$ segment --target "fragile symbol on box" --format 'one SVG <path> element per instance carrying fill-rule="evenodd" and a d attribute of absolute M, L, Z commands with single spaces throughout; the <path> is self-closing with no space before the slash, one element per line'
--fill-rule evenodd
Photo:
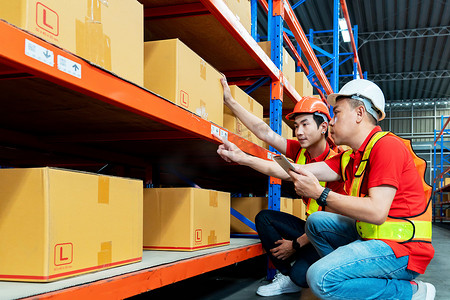
<path fill-rule="evenodd" d="M 180 104 L 185 107 L 188 108 L 189 106 L 189 94 L 182 90 L 180 90 Z"/>
<path fill-rule="evenodd" d="M 39 2 L 37 2 L 36 7 L 36 25 L 42 29 L 56 36 L 60 35 L 59 34 L 59 17 L 57 13 L 46 6 Z"/>
<path fill-rule="evenodd" d="M 195 232 L 195 242 L 198 243 L 202 242 L 202 230 L 200 229 L 196 229 Z"/>
<path fill-rule="evenodd" d="M 71 264 L 73 260 L 73 244 L 71 243 L 63 243 L 55 245 L 54 254 L 54 262 L 55 266 L 57 266 Z"/>

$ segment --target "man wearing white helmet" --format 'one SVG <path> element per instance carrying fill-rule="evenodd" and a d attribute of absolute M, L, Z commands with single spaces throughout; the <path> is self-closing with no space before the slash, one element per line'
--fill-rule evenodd
<path fill-rule="evenodd" d="M 356 79 L 346 84 L 339 92 L 328 96 L 328 102 L 334 106 L 334 116 L 330 123 L 330 132 L 336 144 L 344 144 L 350 146 L 351 150 L 339 154 L 326 161 L 297 167 L 297 172 L 289 171 L 294 182 L 296 191 L 300 195 L 317 199 L 318 204 L 327 206 L 340 214 L 332 214 L 324 211 L 316 212 L 308 218 L 306 226 L 307 236 L 322 258 L 310 267 L 307 274 L 308 283 L 314 293 L 322 299 L 434 299 L 435 289 L 432 284 L 414 280 L 419 274 L 423 274 L 434 255 L 434 250 L 431 241 L 431 229 L 430 188 L 423 180 L 424 166 L 405 141 L 389 132 L 382 132 L 377 123 L 385 117 L 384 107 L 385 103 L 384 95 L 378 86 L 368 80 Z M 318 180 L 329 181 L 342 180 L 348 196 L 333 192 L 321 186 Z"/>

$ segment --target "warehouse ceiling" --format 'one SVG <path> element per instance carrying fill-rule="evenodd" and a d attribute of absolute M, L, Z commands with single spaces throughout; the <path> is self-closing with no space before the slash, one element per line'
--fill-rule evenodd
<path fill-rule="evenodd" d="M 450 100 L 450 1 L 436 0 L 347 0 L 347 5 L 352 25 L 358 25 L 358 52 L 363 72 L 367 71 L 368 79 L 374 81 L 382 88 L 388 102 L 399 101 L 418 101 L 425 99 L 435 101 Z M 288 0 L 294 8 L 300 23 L 307 34 L 311 28 L 316 31 L 333 29 L 333 1 L 327 0 Z M 332 54 L 332 33 L 315 35 L 314 43 Z M 353 64 L 351 59 L 340 66 L 340 74 L 352 74 Z M 351 52 L 351 44 L 343 42 L 340 35 L 340 53 Z M 265 28 L 267 15 L 260 10 L 258 16 L 259 23 Z M 340 87 L 352 78 L 343 76 L 340 80 Z M 320 58 L 321 64 L 325 63 L 328 59 Z M 302 3 L 294 7 L 297 2 Z"/>

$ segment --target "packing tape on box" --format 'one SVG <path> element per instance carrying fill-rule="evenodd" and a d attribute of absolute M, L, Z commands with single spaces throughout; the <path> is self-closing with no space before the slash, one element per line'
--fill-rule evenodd
<path fill-rule="evenodd" d="M 112 241 L 107 241 L 109 242 L 102 242 L 100 247 L 101 249 L 98 253 L 98 265 L 103 265 L 110 264 L 112 261 Z"/>
<path fill-rule="evenodd" d="M 216 191 L 210 191 L 209 194 L 210 194 L 209 197 L 209 205 L 213 207 L 218 207 L 218 192 Z"/>
<path fill-rule="evenodd" d="M 248 97 L 248 102 L 250 107 L 250 111 L 253 112 L 254 108 L 254 102 L 252 98 L 250 97 Z"/>
<path fill-rule="evenodd" d="M 98 179 L 98 203 L 107 204 L 109 204 L 109 177 L 103 176 L 99 176 Z"/>
<path fill-rule="evenodd" d="M 208 243 L 209 245 L 216 244 L 217 244 L 217 236 L 215 234 L 215 230 L 211 230 L 210 233 L 210 235 L 208 237 Z"/>
<path fill-rule="evenodd" d="M 101 16 L 101 3 L 107 7 L 109 6 L 108 0 L 87 0 L 87 15 L 84 20 L 76 20 L 76 49 L 77 55 L 81 56 L 87 59 L 91 62 L 109 70 L 112 68 L 111 49 L 111 41 L 110 37 L 104 34 Z"/>
<path fill-rule="evenodd" d="M 206 80 L 206 72 L 207 68 L 206 63 L 204 60 L 201 60 L 200 65 L 200 77 L 205 80 Z"/>

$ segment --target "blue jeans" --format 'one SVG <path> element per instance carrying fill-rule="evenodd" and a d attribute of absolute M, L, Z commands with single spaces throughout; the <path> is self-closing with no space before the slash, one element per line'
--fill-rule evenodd
<path fill-rule="evenodd" d="M 309 267 L 320 258 L 313 246 L 310 243 L 303 247 L 287 260 L 282 260 L 278 259 L 271 254 L 270 249 L 278 247 L 275 242 L 282 239 L 291 240 L 298 238 L 305 233 L 305 222 L 297 217 L 287 213 L 271 210 L 263 210 L 256 215 L 255 222 L 256 228 L 262 244 L 274 266 L 284 275 L 288 275 L 296 285 L 303 287 L 308 287 L 306 279 L 306 273 Z"/>
<path fill-rule="evenodd" d="M 322 299 L 412 299 L 412 287 L 410 281 L 417 277 L 418 273 L 408 270 L 407 267 L 409 256 L 405 256 L 397 258 L 390 247 L 381 240 L 371 240 L 365 241 L 360 238 L 356 230 L 355 220 L 341 215 L 325 212 L 316 212 L 309 217 L 306 223 L 306 232 L 309 239 L 316 248 L 322 258 L 310 267 L 307 274 L 307 280 L 313 292 Z"/>

